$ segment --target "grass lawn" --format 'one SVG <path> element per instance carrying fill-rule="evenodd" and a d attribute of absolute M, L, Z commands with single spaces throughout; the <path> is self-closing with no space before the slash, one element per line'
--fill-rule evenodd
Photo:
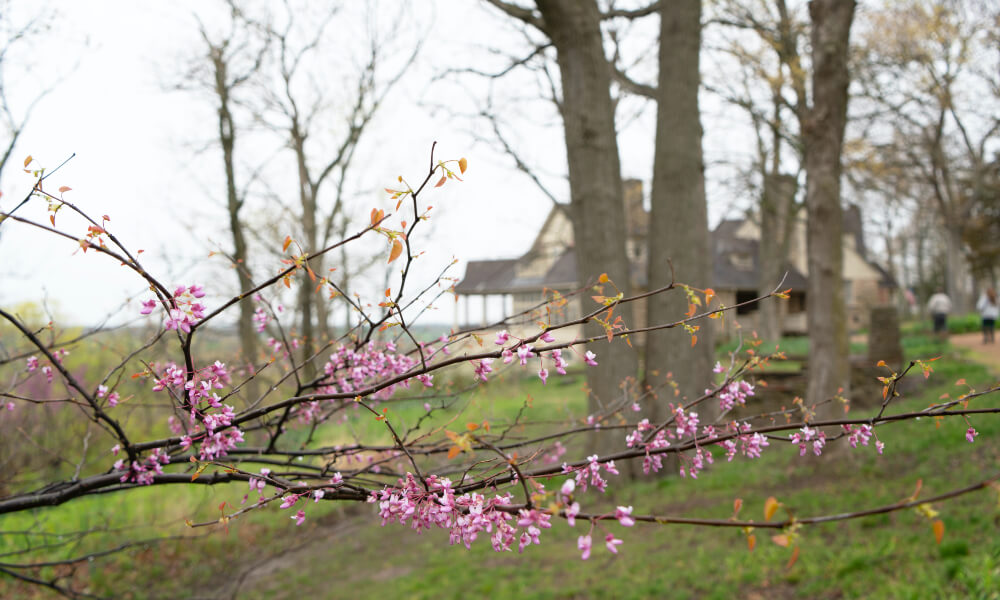
<path fill-rule="evenodd" d="M 135 598 L 216 597 L 234 593 L 241 598 L 363 598 L 381 596 L 404 598 L 849 598 L 1000 598 L 1000 551 L 998 491 L 986 490 L 934 505 L 946 525 L 943 542 L 936 545 L 930 521 L 912 510 L 801 529 L 798 560 L 789 568 L 790 550 L 770 542 L 771 531 L 756 530 L 757 548 L 749 552 L 745 535 L 739 530 L 644 524 L 625 529 L 612 520 L 595 531 L 591 559 L 581 562 L 575 539 L 590 529 L 583 521 L 572 528 L 559 520 L 523 553 L 494 553 L 484 536 L 469 549 L 448 545 L 447 531 L 417 533 L 396 524 L 382 527 L 373 507 L 309 503 L 307 523 L 297 529 L 289 520 L 289 512 L 269 508 L 220 528 L 190 530 L 183 521 L 217 518 L 220 502 L 239 503 L 246 486 L 213 488 L 165 488 L 79 500 L 52 510 L 0 517 L 0 562 L 20 562 L 53 554 L 43 549 L 29 556 L 9 555 L 29 539 L 13 531 L 67 532 L 127 522 L 137 527 L 124 532 L 111 531 L 71 544 L 66 556 L 119 539 L 204 534 L 198 538 L 164 542 L 76 566 L 74 576 L 94 593 Z M 735 497 L 743 500 L 742 518 L 762 520 L 765 498 L 775 496 L 796 515 L 807 516 L 892 504 L 908 497 L 921 479 L 925 497 L 977 482 L 999 471 L 1000 418 L 981 416 L 972 421 L 980 435 L 973 445 L 964 440 L 965 422 L 960 418 L 915 421 L 876 429 L 886 448 L 882 457 L 871 446 L 833 452 L 823 459 L 799 458 L 796 448 L 775 442 L 759 460 L 720 458 L 696 480 L 673 477 L 612 480 L 607 495 L 590 489 L 578 497 L 585 512 L 613 511 L 616 505 L 634 505 L 636 514 L 729 518 Z M 536 379 L 495 381 L 478 389 L 454 408 L 464 411 L 459 421 L 488 419 L 497 424 L 511 420 L 531 395 L 531 420 L 564 421 L 583 416 L 582 375 L 542 387 Z M 983 367 L 964 362 L 950 351 L 920 389 L 891 409 L 901 412 L 925 407 L 947 392 L 954 396 L 966 389 L 954 384 L 961 377 L 980 390 L 995 381 Z M 392 405 L 393 422 L 412 423 L 425 411 L 418 398 Z M 0 574 L 0 597 L 48 597 L 49 593 L 15 584 Z M 600 541 L 608 531 L 625 542 L 616 556 L 609 553 Z M 926 340 L 907 340 L 908 357 L 916 350 L 943 349 Z M 39 574 L 51 577 L 57 570 L 44 568 Z"/>

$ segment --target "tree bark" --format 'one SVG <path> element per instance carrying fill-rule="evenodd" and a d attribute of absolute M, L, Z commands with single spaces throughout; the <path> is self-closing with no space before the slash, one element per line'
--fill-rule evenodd
<path fill-rule="evenodd" d="M 795 197 L 797 188 L 795 176 L 769 173 L 764 175 L 764 183 L 761 206 L 760 226 L 761 232 L 758 250 L 759 281 L 758 294 L 763 296 L 772 292 L 785 273 L 789 263 L 788 257 L 790 240 L 793 229 L 796 213 Z M 780 300 L 772 298 L 759 303 L 759 317 L 758 334 L 762 339 L 776 343 L 782 335 L 782 323 L 786 305 Z"/>
<path fill-rule="evenodd" d="M 712 263 L 703 172 L 702 137 L 698 104 L 701 0 L 676 0 L 661 7 L 661 23 L 657 99 L 657 121 L 651 203 L 648 274 L 650 289 L 667 284 L 671 279 L 671 260 L 677 281 L 701 289 L 711 287 Z M 707 323 L 702 323 L 697 333 L 697 344 L 691 347 L 691 333 L 679 328 L 649 334 L 646 347 L 646 383 L 653 386 L 662 384 L 667 373 L 671 373 L 680 396 L 691 399 L 701 394 L 711 379 L 711 370 L 714 360 L 711 330 Z M 648 322 L 652 324 L 677 320 L 688 312 L 688 297 L 681 291 L 648 298 Z M 667 413 L 667 402 L 676 401 L 672 395 L 661 395 L 653 416 L 662 419 Z"/>
<path fill-rule="evenodd" d="M 807 402 L 811 405 L 849 392 L 848 334 L 843 282 L 842 219 L 840 192 L 841 158 L 847 108 L 849 78 L 848 65 L 848 43 L 856 2 L 852 0 L 813 0 L 808 4 L 812 23 L 813 101 L 802 128 L 807 178 L 806 204 L 808 212 L 807 247 L 809 274 L 807 302 L 810 343 Z"/>
<path fill-rule="evenodd" d="M 629 264 L 625 244 L 626 238 L 623 193 L 612 100 L 610 94 L 610 70 L 604 53 L 598 6 L 594 1 L 566 0 L 538 0 L 537 5 L 543 17 L 545 31 L 556 48 L 562 88 L 561 112 L 564 123 L 571 197 L 570 213 L 573 221 L 578 280 L 582 282 L 593 281 L 602 273 L 606 273 L 626 296 L 631 292 Z M 604 341 L 587 345 L 597 356 L 598 366 L 587 369 L 587 383 L 590 390 L 589 410 L 597 414 L 622 396 L 624 383 L 638 373 L 636 352 L 620 340 L 614 340 L 613 346 Z M 601 437 L 595 444 L 597 451 L 613 450 L 622 447 L 621 436 L 616 433 Z M 632 310 L 628 304 L 615 309 L 628 325 L 632 323 Z M 603 334 L 602 327 L 592 324 L 585 329 L 587 336 Z M 612 290 L 606 289 L 605 294 L 614 295 Z"/>
<path fill-rule="evenodd" d="M 219 103 L 218 110 L 218 125 L 219 139 L 222 150 L 226 180 L 226 196 L 230 230 L 233 240 L 233 252 L 232 257 L 238 280 L 239 292 L 243 292 L 253 288 L 252 276 L 248 262 L 248 250 L 240 215 L 243 205 L 243 200 L 237 190 L 235 168 L 236 129 L 230 104 L 232 87 L 227 60 L 221 47 L 210 47 L 210 58 L 213 64 L 215 91 Z M 252 298 L 246 297 L 239 302 L 238 334 L 243 360 L 254 371 L 258 352 L 258 342 L 253 323 L 254 306 Z M 256 400 L 258 389 L 255 380 L 249 380 L 244 387 L 244 395 L 248 402 Z"/>

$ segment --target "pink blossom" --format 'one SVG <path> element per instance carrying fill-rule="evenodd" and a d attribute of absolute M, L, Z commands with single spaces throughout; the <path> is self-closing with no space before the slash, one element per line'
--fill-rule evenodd
<path fill-rule="evenodd" d="M 493 371 L 491 366 L 492 360 L 493 359 L 485 358 L 478 361 L 475 370 L 475 374 L 476 378 L 484 382 L 488 381 L 487 375 Z"/>
<path fill-rule="evenodd" d="M 54 378 L 52 366 L 45 365 L 41 369 L 47 380 L 47 383 L 52 383 Z"/>
<path fill-rule="evenodd" d="M 109 406 L 114 407 L 119 403 L 120 399 L 118 392 L 111 392 L 108 396 L 108 400 Z"/>
<path fill-rule="evenodd" d="M 633 510 L 632 506 L 625 507 L 623 506 L 618 506 L 615 513 L 615 517 L 623 527 L 630 527 L 635 525 L 634 519 L 630 516 Z"/>
<path fill-rule="evenodd" d="M 31 372 L 35 371 L 38 367 L 38 360 L 36 356 L 31 356 L 27 358 L 27 372 Z"/>
<path fill-rule="evenodd" d="M 116 444 L 110 449 L 113 455 L 113 456 L 117 456 L 119 453 L 121 449 L 120 444 Z"/>
<path fill-rule="evenodd" d="M 496 338 L 494 343 L 501 346 L 507 343 L 510 338 L 510 334 L 506 330 L 502 330 L 496 333 Z"/>
<path fill-rule="evenodd" d="M 529 345 L 524 345 L 517 348 L 517 355 L 520 362 L 521 366 L 527 366 L 527 360 L 535 355 L 532 350 L 534 349 Z"/>
<path fill-rule="evenodd" d="M 304 510 L 299 509 L 297 513 L 290 518 L 295 521 L 296 526 L 300 526 L 305 520 L 305 515 Z"/>
<path fill-rule="evenodd" d="M 427 388 L 433 387 L 433 374 L 424 374 L 416 375 L 416 379 L 420 382 Z"/>
<path fill-rule="evenodd" d="M 574 479 L 566 479 L 561 487 L 560 492 L 564 497 L 570 497 L 573 493 L 576 487 Z"/>
<path fill-rule="evenodd" d="M 966 438 L 969 443 L 974 443 L 975 437 L 979 435 L 977 431 L 973 427 L 969 427 L 966 432 Z"/>
<path fill-rule="evenodd" d="M 587 560 L 590 555 L 592 544 L 592 540 L 590 535 L 583 536 L 578 536 L 578 549 L 582 552 L 581 556 L 582 560 Z"/>
<path fill-rule="evenodd" d="M 568 525 L 572 527 L 575 526 L 575 517 L 579 514 L 580 510 L 580 505 L 578 502 L 574 502 L 565 508 L 565 515 Z"/>
<path fill-rule="evenodd" d="M 145 315 L 151 314 L 154 309 L 155 309 L 157 304 L 156 299 L 150 299 L 141 303 L 142 307 L 139 313 Z"/>
<path fill-rule="evenodd" d="M 299 496 L 294 494 L 291 494 L 284 497 L 282 502 L 280 506 L 281 509 L 286 509 L 291 507 L 298 502 Z"/>
<path fill-rule="evenodd" d="M 541 342 L 550 343 L 555 342 L 555 338 L 550 331 L 545 331 L 539 338 Z"/>
<path fill-rule="evenodd" d="M 97 389 L 96 397 L 99 398 L 104 398 L 107 394 L 108 390 L 107 386 L 103 385 L 99 385 Z"/>
<path fill-rule="evenodd" d="M 509 349 L 505 348 L 502 352 L 501 355 L 504 364 L 510 364 L 513 360 L 513 352 Z"/>
<path fill-rule="evenodd" d="M 264 331 L 269 321 L 269 316 L 263 308 L 258 307 L 255 311 L 252 319 L 254 323 L 254 327 L 256 332 L 260 333 Z"/>
<path fill-rule="evenodd" d="M 712 368 L 713 373 L 722 373 L 724 370 L 724 368 L 718 360 L 713 369 Z"/>
<path fill-rule="evenodd" d="M 541 368 L 538 372 L 539 377 L 542 381 L 543 385 L 546 384 L 549 373 L 547 369 L 543 368 Z"/>
<path fill-rule="evenodd" d="M 15 403 L 12 401 L 8 401 L 5 406 L 8 411 L 11 411 L 15 410 Z"/>
<path fill-rule="evenodd" d="M 614 538 L 613 534 L 608 534 L 605 538 L 605 543 L 608 550 L 613 553 L 617 555 L 617 546 L 623 544 L 622 540 Z"/>
<path fill-rule="evenodd" d="M 597 366 L 598 364 L 596 360 L 596 355 L 590 350 L 586 351 L 584 359 L 586 364 L 590 366 Z"/>

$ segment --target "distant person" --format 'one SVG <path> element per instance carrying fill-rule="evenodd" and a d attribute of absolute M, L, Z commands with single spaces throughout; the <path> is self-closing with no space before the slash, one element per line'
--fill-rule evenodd
<path fill-rule="evenodd" d="M 938 288 L 928 301 L 928 310 L 932 316 L 934 331 L 938 336 L 944 338 L 947 334 L 947 317 L 952 307 L 952 303 L 949 297 L 944 293 L 943 289 Z"/>
<path fill-rule="evenodd" d="M 1000 306 L 996 291 L 991 287 L 987 287 L 985 291 L 978 300 L 976 308 L 980 315 L 982 320 L 983 344 L 994 344 L 994 333 L 996 320 L 1000 314 Z"/>

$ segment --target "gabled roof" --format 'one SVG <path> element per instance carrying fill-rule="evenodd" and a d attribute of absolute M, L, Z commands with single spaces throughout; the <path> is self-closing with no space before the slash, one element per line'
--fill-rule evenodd
<path fill-rule="evenodd" d="M 726 220 L 712 233 L 713 257 L 713 271 L 712 286 L 717 289 L 730 289 L 757 290 L 760 284 L 759 241 L 734 237 L 735 232 L 743 221 Z M 807 278 L 791 264 L 786 262 L 782 270 L 787 274 L 782 284 L 782 288 L 796 291 L 805 291 L 807 287 Z M 737 257 L 743 260 L 736 261 Z"/>

